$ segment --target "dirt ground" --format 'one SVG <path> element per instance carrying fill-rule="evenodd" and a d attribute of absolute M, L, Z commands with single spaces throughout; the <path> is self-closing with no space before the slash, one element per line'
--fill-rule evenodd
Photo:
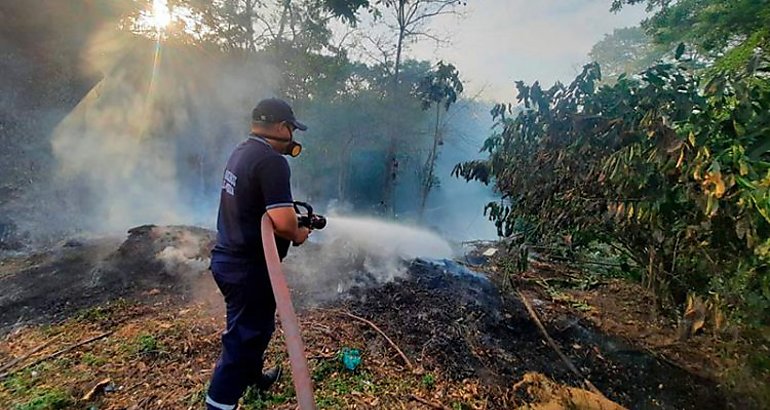
<path fill-rule="evenodd" d="M 716 378 L 720 364 L 706 334 L 685 345 L 678 343 L 672 322 L 649 312 L 649 300 L 631 284 L 611 280 L 588 291 L 564 290 L 555 295 L 534 279 L 554 277 L 553 269 L 534 266 L 515 283 L 544 324 L 551 337 L 582 376 L 575 375 L 548 343 L 494 261 L 482 262 L 472 270 L 455 261 L 409 261 L 405 275 L 385 284 L 365 280 L 331 298 L 307 298 L 334 284 L 294 283 L 293 289 L 300 304 L 300 317 L 319 408 L 452 409 L 573 408 L 611 408 L 612 402 L 633 409 L 763 408 L 722 388 Z M 3 259 L 0 268 L 0 327 L 0 409 L 72 408 L 115 409 L 201 409 L 206 384 L 219 351 L 218 340 L 224 322 L 222 303 L 205 268 L 211 233 L 196 227 L 144 227 L 133 229 L 126 241 L 97 239 L 68 242 L 44 253 Z M 242 402 L 243 409 L 296 409 L 290 376 L 287 372 L 270 394 L 248 393 Z M 280 326 L 269 351 L 269 361 L 289 368 Z M 345 370 L 338 356 L 346 348 L 360 349 L 363 363 L 354 371 Z M 598 397 L 585 392 L 585 377 L 609 400 L 586 405 Z M 377 329 L 347 313 L 368 320 L 393 341 L 409 361 L 408 365 Z M 307 251 L 324 251 L 320 245 Z"/>

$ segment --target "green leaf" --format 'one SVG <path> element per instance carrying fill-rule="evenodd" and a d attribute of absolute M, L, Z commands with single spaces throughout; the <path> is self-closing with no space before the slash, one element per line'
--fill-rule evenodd
<path fill-rule="evenodd" d="M 719 201 L 715 196 L 711 195 L 710 194 L 707 198 L 707 203 L 705 213 L 708 217 L 712 217 L 715 215 L 719 208 Z"/>
<path fill-rule="evenodd" d="M 751 182 L 741 176 L 735 176 L 736 182 L 741 186 L 744 188 L 748 189 L 753 190 L 757 189 L 756 185 L 755 185 Z"/>
<path fill-rule="evenodd" d="M 680 60 L 680 59 L 684 53 L 685 49 L 685 44 L 680 42 L 676 49 L 675 54 L 675 58 L 676 60 Z"/>

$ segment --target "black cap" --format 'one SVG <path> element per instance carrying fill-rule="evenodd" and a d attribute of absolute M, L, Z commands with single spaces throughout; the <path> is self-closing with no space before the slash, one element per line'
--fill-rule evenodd
<path fill-rule="evenodd" d="M 295 117 L 292 109 L 286 101 L 276 98 L 268 98 L 260 101 L 252 112 L 252 120 L 271 123 L 288 122 L 292 124 L 298 129 L 303 131 L 307 130 L 307 126 L 299 122 Z"/>

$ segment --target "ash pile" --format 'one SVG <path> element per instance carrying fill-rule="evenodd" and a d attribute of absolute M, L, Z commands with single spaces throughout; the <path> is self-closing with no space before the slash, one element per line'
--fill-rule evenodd
<path fill-rule="evenodd" d="M 187 226 L 165 226 L 145 225 L 128 230 L 128 238 L 112 237 L 88 237 L 66 240 L 50 248 L 4 258 L 0 263 L 0 331 L 6 331 L 15 325 L 26 323 L 44 323 L 63 319 L 82 309 L 122 298 L 141 298 L 153 293 L 173 294 L 184 297 L 197 282 L 208 277 L 208 256 L 215 234 L 207 229 Z"/>

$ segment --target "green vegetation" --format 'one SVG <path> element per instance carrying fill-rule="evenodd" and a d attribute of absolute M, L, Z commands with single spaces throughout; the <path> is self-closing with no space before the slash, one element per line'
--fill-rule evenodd
<path fill-rule="evenodd" d="M 320 360 L 313 368 L 311 374 L 315 388 L 315 398 L 319 408 L 330 409 L 344 409 L 355 391 L 370 396 L 375 396 L 380 392 L 387 389 L 375 379 L 373 374 L 365 370 L 358 370 L 354 372 L 346 370 L 338 359 Z M 242 400 L 242 406 L 249 410 L 261 410 L 285 403 L 294 397 L 295 393 L 289 378 L 284 378 L 285 388 L 272 390 L 267 392 L 260 392 L 255 389 L 249 389 Z"/>
<path fill-rule="evenodd" d="M 767 80 L 751 72 L 706 79 L 691 70 L 686 61 L 656 64 L 638 79 L 621 77 L 615 85 L 597 88 L 596 83 L 601 77 L 598 64 L 589 64 L 572 84 L 543 89 L 518 83 L 519 99 L 527 109 L 512 118 L 509 106 L 499 105 L 494 111 L 500 131 L 484 143 L 490 159 L 461 164 L 455 170 L 458 175 L 488 183 L 493 180 L 507 200 L 489 204 L 486 210 L 502 235 L 513 235 L 519 215 L 537 218 L 536 241 L 547 242 L 569 235 L 572 245 L 580 248 L 598 240 L 620 248 L 643 272 L 643 283 L 663 297 L 682 303 L 689 292 L 720 294 L 721 300 L 749 323 L 766 325 L 770 303 L 770 283 L 766 272 L 770 246 L 770 198 L 766 138 L 770 125 L 766 114 L 770 104 L 770 91 Z"/>
<path fill-rule="evenodd" d="M 589 53 L 591 60 L 597 62 L 601 65 L 603 74 L 603 81 L 611 83 L 617 80 L 620 75 L 624 74 L 629 75 L 637 73 L 652 65 L 669 51 L 667 47 L 658 44 L 654 44 L 652 38 L 640 27 L 628 27 L 614 30 L 612 34 L 607 34 L 603 39 L 594 45 Z"/>
<path fill-rule="evenodd" d="M 3 382 L 3 387 L 11 392 L 15 394 L 27 394 L 34 386 L 35 382 L 31 376 L 31 370 L 27 370 L 15 373 L 6 378 Z"/>
<path fill-rule="evenodd" d="M 22 404 L 17 405 L 12 409 L 17 410 L 56 410 L 68 408 L 75 403 L 72 396 L 60 389 L 51 389 L 51 390 L 40 392 L 27 402 Z"/>
<path fill-rule="evenodd" d="M 86 309 L 81 311 L 76 314 L 75 319 L 84 323 L 99 322 L 103 321 L 109 317 L 109 311 L 107 307 L 101 306 L 98 306 Z"/>
<path fill-rule="evenodd" d="M 679 43 L 684 43 L 696 67 L 707 68 L 713 72 L 734 72 L 742 70 L 754 56 L 756 51 L 766 54 L 770 33 L 770 15 L 768 0 L 739 0 L 735 1 L 713 0 L 687 0 L 683 1 L 657 0 L 613 0 L 612 9 L 618 13 L 626 5 L 645 3 L 650 15 L 640 26 L 617 29 L 595 45 L 589 55 L 591 59 L 601 64 L 605 81 L 612 82 L 621 74 L 635 74 L 654 64 L 655 60 L 674 55 L 673 51 Z"/>
<path fill-rule="evenodd" d="M 514 237 L 519 244 L 565 249 L 569 261 L 588 255 L 618 265 L 612 274 L 624 273 L 636 277 L 658 298 L 658 305 L 681 311 L 688 295 L 697 294 L 708 300 L 710 324 L 716 333 L 725 329 L 724 311 L 729 313 L 728 323 L 750 340 L 767 345 L 770 322 L 770 56 L 770 38 L 767 34 L 770 3 L 766 1 L 683 1 L 649 0 L 651 16 L 642 26 L 657 47 L 671 46 L 669 56 L 634 75 L 620 74 L 615 82 L 603 83 L 599 63 L 588 64 L 571 84 L 544 88 L 538 83 L 517 82 L 519 109 L 502 103 L 491 111 L 496 121 L 495 132 L 483 145 L 488 159 L 457 164 L 454 175 L 495 185 L 503 197 L 484 208 L 501 235 Z M 767 379 L 770 369 L 763 360 L 747 360 L 756 377 Z M 640 44 L 646 41 L 636 32 L 630 40 Z M 641 1 L 615 1 L 614 8 Z"/>
<path fill-rule="evenodd" d="M 433 104 L 436 111 L 432 147 L 429 152 L 428 157 L 422 171 L 421 183 L 422 187 L 419 212 L 421 217 L 425 209 L 427 199 L 431 189 L 439 185 L 439 181 L 435 174 L 435 167 L 439 152 L 438 147 L 443 144 L 441 125 L 441 110 L 448 111 L 451 105 L 457 102 L 458 97 L 463 91 L 463 86 L 456 68 L 451 64 L 444 64 L 441 60 L 434 71 L 427 74 L 418 84 L 416 90 L 416 95 L 420 98 L 423 111 L 429 110 Z"/>
<path fill-rule="evenodd" d="M 132 348 L 135 353 L 141 355 L 154 355 L 160 353 L 162 347 L 156 337 L 150 334 L 142 334 L 137 337 L 133 343 Z"/>
<path fill-rule="evenodd" d="M 85 364 L 96 367 L 103 365 L 107 362 L 106 358 L 95 355 L 93 353 L 87 352 L 82 355 L 81 360 Z"/>
<path fill-rule="evenodd" d="M 266 392 L 261 392 L 253 388 L 249 388 L 242 399 L 241 406 L 246 410 L 260 410 L 272 408 L 277 405 L 285 403 L 293 397 L 294 393 L 293 389 L 287 389 L 279 393 L 270 391 Z"/>
<path fill-rule="evenodd" d="M 37 374 L 45 372 L 48 367 L 46 364 L 42 364 L 32 369 L 28 369 L 11 375 L 3 381 L 1 386 L 16 397 L 23 397 L 25 401 L 13 406 L 12 410 L 55 410 L 69 408 L 74 402 L 74 398 L 67 392 L 59 388 L 52 388 L 48 386 L 39 384 L 41 380 Z"/>
<path fill-rule="evenodd" d="M 83 323 L 100 323 L 107 324 L 113 320 L 113 315 L 117 312 L 122 312 L 131 306 L 133 303 L 123 298 L 111 301 L 104 305 L 100 305 L 89 308 L 83 309 L 76 314 L 74 318 L 76 320 Z"/>
<path fill-rule="evenodd" d="M 428 373 L 424 374 L 421 380 L 423 386 L 428 389 L 433 389 L 435 386 L 436 381 L 435 376 L 431 373 Z"/>

